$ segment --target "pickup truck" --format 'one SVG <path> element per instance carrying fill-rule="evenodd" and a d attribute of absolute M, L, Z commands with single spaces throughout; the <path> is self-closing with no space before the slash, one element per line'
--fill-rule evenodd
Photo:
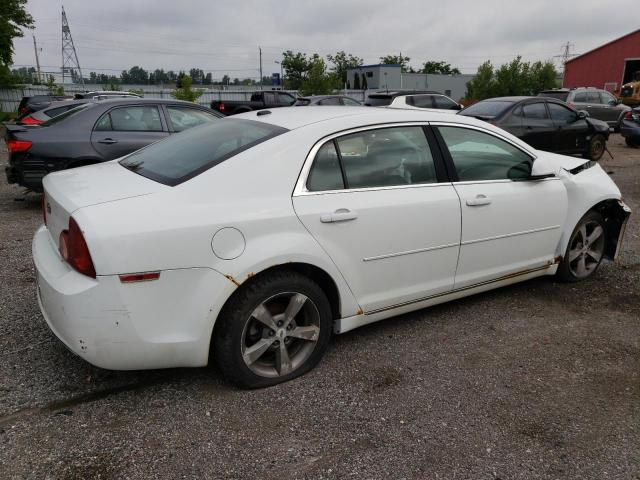
<path fill-rule="evenodd" d="M 260 91 L 252 93 L 250 101 L 240 101 L 236 100 L 232 101 L 227 100 L 225 101 L 215 100 L 211 102 L 211 108 L 225 115 L 230 115 L 268 108 L 274 108 L 291 106 L 296 102 L 296 98 L 292 95 L 285 92 L 277 91 Z"/>

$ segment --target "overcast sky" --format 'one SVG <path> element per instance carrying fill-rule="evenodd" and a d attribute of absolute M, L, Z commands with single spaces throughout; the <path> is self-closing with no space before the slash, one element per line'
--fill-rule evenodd
<path fill-rule="evenodd" d="M 65 8 L 82 69 L 85 76 L 91 71 L 118 74 L 136 64 L 146 69 L 185 70 L 196 67 L 212 73 L 215 79 L 227 73 L 233 78 L 258 77 L 258 45 L 262 46 L 265 76 L 280 69 L 273 61 L 279 60 L 284 49 L 327 55 L 341 49 L 363 58 L 366 64 L 378 63 L 381 55 L 400 53 L 410 57 L 412 66 L 419 68 L 427 60 L 444 60 L 460 68 L 463 73 L 474 73 L 479 64 L 488 59 L 498 66 L 521 54 L 526 60 L 545 60 L 561 53 L 562 44 L 571 41 L 573 53 L 580 53 L 639 28 L 638 16 L 627 12 L 637 12 L 637 0 L 617 0 L 613 3 L 591 0 L 384 0 L 281 0 L 277 1 L 265 0 L 180 0 L 174 1 L 142 0 L 28 0 L 27 8 L 35 20 L 35 33 L 40 49 L 40 61 L 44 71 L 59 71 L 61 62 L 61 4 Z M 15 66 L 35 65 L 32 36 L 27 32 L 24 38 L 15 40 Z"/>

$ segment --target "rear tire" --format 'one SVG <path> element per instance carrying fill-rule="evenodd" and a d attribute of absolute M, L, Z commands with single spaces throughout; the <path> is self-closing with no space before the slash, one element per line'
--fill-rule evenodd
<path fill-rule="evenodd" d="M 606 147 L 606 141 L 605 137 L 601 134 L 595 134 L 591 139 L 586 153 L 584 157 L 594 161 L 598 161 L 603 155 L 605 151 Z"/>
<path fill-rule="evenodd" d="M 321 359 L 329 343 L 333 322 L 329 300 L 323 291 L 315 282 L 296 272 L 282 270 L 259 277 L 240 287 L 222 310 L 214 329 L 213 352 L 216 362 L 226 379 L 242 388 L 252 389 L 271 386 L 293 379 L 311 370 Z"/>
<path fill-rule="evenodd" d="M 638 142 L 635 141 L 631 138 L 627 138 L 629 137 L 625 138 L 625 143 L 626 141 L 627 146 L 634 148 L 638 146 Z"/>
<path fill-rule="evenodd" d="M 558 268 L 557 275 L 560 280 L 567 282 L 576 282 L 584 280 L 592 276 L 598 268 L 602 260 L 606 248 L 607 236 L 605 221 L 602 215 L 593 210 L 586 213 L 580 220 L 571 234 L 563 259 Z"/>

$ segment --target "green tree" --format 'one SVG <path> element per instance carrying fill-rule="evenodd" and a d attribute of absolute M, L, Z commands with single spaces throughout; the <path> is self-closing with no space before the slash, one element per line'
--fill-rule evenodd
<path fill-rule="evenodd" d="M 310 64 L 307 77 L 303 82 L 299 90 L 302 95 L 323 95 L 332 93 L 337 87 L 339 83 L 339 78 L 336 73 L 328 73 L 326 69 L 326 64 L 323 59 L 316 55 L 315 55 Z"/>
<path fill-rule="evenodd" d="M 444 61 L 428 61 L 424 63 L 421 73 L 430 74 L 449 74 L 458 75 L 462 72 L 456 67 L 451 67 L 451 64 L 447 63 Z"/>
<path fill-rule="evenodd" d="M 308 59 L 306 54 L 299 52 L 294 53 L 290 49 L 283 53 L 283 57 L 281 64 L 285 72 L 285 88 L 295 90 L 300 89 L 303 83 L 307 78 L 310 67 L 310 64 L 314 59 Z"/>
<path fill-rule="evenodd" d="M 492 97 L 494 69 L 490 61 L 486 61 L 478 67 L 477 73 L 473 79 L 467 83 L 467 90 L 465 96 L 467 99 L 474 100 L 480 100 Z"/>
<path fill-rule="evenodd" d="M 47 86 L 51 94 L 55 95 L 60 96 L 64 95 L 64 87 L 61 85 L 56 85 L 55 81 L 55 77 L 53 75 L 49 75 L 47 79 Z"/>
<path fill-rule="evenodd" d="M 203 90 L 191 90 L 192 80 L 190 76 L 184 75 L 180 80 L 180 87 L 175 90 L 171 92 L 171 96 L 179 100 L 183 100 L 191 102 L 195 102 L 203 93 Z"/>
<path fill-rule="evenodd" d="M 28 0 L 2 0 L 0 3 L 0 86 L 9 86 L 13 84 L 15 80 L 9 68 L 13 61 L 13 39 L 23 36 L 22 28 L 29 28 L 34 26 L 33 18 L 27 12 L 25 8 Z"/>
<path fill-rule="evenodd" d="M 410 57 L 405 56 L 399 55 L 387 55 L 383 57 L 380 57 L 380 63 L 388 65 L 401 65 L 401 71 L 404 72 L 413 71 L 413 68 L 409 65 Z"/>
<path fill-rule="evenodd" d="M 341 85 L 344 85 L 347 81 L 347 69 L 354 68 L 363 65 L 363 59 L 351 54 L 348 54 L 343 51 L 339 51 L 334 55 L 327 55 L 327 60 L 333 64 L 333 70 L 339 78 Z"/>

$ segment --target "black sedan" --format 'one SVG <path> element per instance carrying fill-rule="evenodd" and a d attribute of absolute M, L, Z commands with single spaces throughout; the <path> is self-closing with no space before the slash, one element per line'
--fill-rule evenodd
<path fill-rule="evenodd" d="M 606 122 L 589 118 L 586 112 L 574 110 L 563 102 L 549 98 L 533 97 L 499 97 L 479 102 L 459 112 L 460 115 L 471 116 L 484 120 L 500 127 L 523 140 L 536 149 L 563 154 L 580 154 L 592 160 L 599 160 L 604 153 L 609 135 L 609 127 Z"/>
<path fill-rule="evenodd" d="M 5 137 L 9 154 L 9 164 L 5 169 L 9 184 L 18 184 L 34 191 L 42 191 L 42 178 L 48 173 L 55 171 L 97 163 L 121 157 L 169 135 L 206 122 L 215 121 L 222 115 L 207 108 L 183 101 L 134 98 L 84 103 L 40 125 L 15 125 L 7 124 Z"/>
<path fill-rule="evenodd" d="M 620 124 L 620 133 L 625 139 L 628 146 L 635 147 L 640 147 L 640 107 L 626 112 Z"/>

